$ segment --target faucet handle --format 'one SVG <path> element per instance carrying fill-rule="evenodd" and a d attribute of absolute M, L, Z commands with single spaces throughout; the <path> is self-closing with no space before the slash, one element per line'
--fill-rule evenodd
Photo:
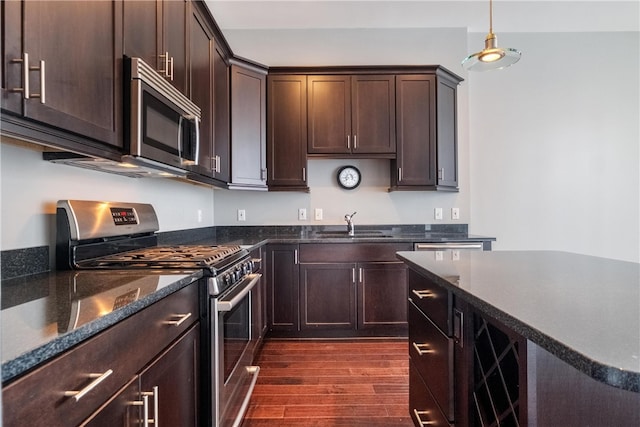
<path fill-rule="evenodd" d="M 347 214 L 345 216 L 345 221 L 350 222 L 352 218 L 357 212 L 353 212 L 351 215 Z"/>

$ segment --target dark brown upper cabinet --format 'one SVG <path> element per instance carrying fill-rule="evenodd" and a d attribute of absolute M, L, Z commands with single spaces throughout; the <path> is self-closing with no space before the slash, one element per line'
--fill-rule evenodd
<path fill-rule="evenodd" d="M 91 153 L 107 155 L 122 147 L 122 26 L 122 2 L 79 2 L 15 1 L 2 3 L 2 85 L 3 133 L 26 136 L 31 140 L 57 144 L 63 147 L 83 145 L 91 148 Z"/>
<path fill-rule="evenodd" d="M 200 144 L 197 165 L 192 166 L 192 171 L 203 177 L 213 178 L 216 162 L 214 150 L 214 70 L 214 63 L 215 41 L 213 33 L 202 12 L 194 6 L 191 12 L 189 69 L 191 77 L 190 82 L 190 99 L 201 108 L 200 137 Z"/>
<path fill-rule="evenodd" d="M 140 57 L 153 67 L 179 90 L 188 96 L 188 80 L 187 53 L 189 48 L 188 41 L 191 2 L 187 1 L 159 0 L 155 1 L 124 1 L 124 54 L 131 57 Z"/>
<path fill-rule="evenodd" d="M 213 101 L 214 107 L 214 149 L 215 157 L 214 178 L 225 183 L 230 181 L 230 158 L 231 154 L 230 135 L 230 66 L 228 62 L 228 56 L 224 51 L 218 42 L 215 47 L 214 56 L 214 97 Z"/>
<path fill-rule="evenodd" d="M 235 61 L 231 64 L 231 178 L 228 184 L 228 189 L 243 189 L 266 190 L 266 70 L 245 62 Z"/>
<path fill-rule="evenodd" d="M 308 155 L 323 157 L 395 157 L 395 88 L 393 75 L 308 75 Z"/>
<path fill-rule="evenodd" d="M 439 67 L 435 72 L 426 74 L 396 75 L 396 98 L 397 152 L 396 159 L 391 162 L 391 190 L 425 190 L 458 191 L 457 98 L 457 86 L 461 79 Z"/>
<path fill-rule="evenodd" d="M 270 191 L 308 191 L 307 177 L 307 75 L 268 75 L 267 106 L 267 119 L 268 127 L 267 144 L 268 174 L 267 183 Z"/>

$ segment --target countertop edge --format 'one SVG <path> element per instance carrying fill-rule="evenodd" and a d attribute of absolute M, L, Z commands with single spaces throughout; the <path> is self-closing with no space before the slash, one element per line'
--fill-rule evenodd
<path fill-rule="evenodd" d="M 432 280 L 455 295 L 462 298 L 467 302 L 487 315 L 501 322 L 507 327 L 534 343 L 586 375 L 602 383 L 625 390 L 640 393 L 640 373 L 626 370 L 597 361 L 569 347 L 560 341 L 528 325 L 520 320 L 466 291 L 455 286 L 446 280 L 408 259 L 397 253 L 397 257 L 407 264 L 412 269 Z"/>
<path fill-rule="evenodd" d="M 146 296 L 130 304 L 82 326 L 68 333 L 50 340 L 45 344 L 2 363 L 2 385 L 17 377 L 25 374 L 44 363 L 56 357 L 114 325 L 173 293 L 189 285 L 202 276 L 202 271 L 195 271 L 185 277 Z"/>

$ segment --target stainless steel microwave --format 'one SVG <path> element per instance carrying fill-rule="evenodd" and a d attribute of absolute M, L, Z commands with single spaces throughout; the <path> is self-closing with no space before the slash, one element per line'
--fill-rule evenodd
<path fill-rule="evenodd" d="M 200 108 L 173 86 L 154 69 L 139 58 L 125 58 L 125 142 L 125 151 L 124 161 L 149 166 L 176 174 L 185 174 L 190 167 L 197 165 L 199 153 L 201 112 Z"/>

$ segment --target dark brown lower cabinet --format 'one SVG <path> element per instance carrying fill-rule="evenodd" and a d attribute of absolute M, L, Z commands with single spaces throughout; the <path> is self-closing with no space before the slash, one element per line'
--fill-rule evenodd
<path fill-rule="evenodd" d="M 270 331 L 272 335 L 284 332 L 298 333 L 300 327 L 299 314 L 299 295 L 298 291 L 299 273 L 298 254 L 300 245 L 294 244 L 270 244 L 267 250 L 267 307 Z"/>
<path fill-rule="evenodd" d="M 319 330 L 336 329 L 351 330 L 356 328 L 355 296 L 356 290 L 355 264 L 301 264 L 300 269 L 300 308 L 301 330 Z"/>
<path fill-rule="evenodd" d="M 406 285 L 407 269 L 403 262 L 382 262 L 358 263 L 359 275 L 357 298 L 358 311 L 357 315 L 358 321 L 357 327 L 361 330 L 370 329 L 377 330 L 396 330 L 398 334 L 402 335 L 406 334 L 407 326 L 407 292 Z"/>
<path fill-rule="evenodd" d="M 148 402 L 150 416 L 155 422 L 150 425 L 176 426 L 199 426 L 198 400 L 200 395 L 199 390 L 199 342 L 200 332 L 199 327 L 197 323 L 191 330 L 184 335 L 155 360 L 140 375 L 140 388 L 141 398 L 148 397 Z"/>
<path fill-rule="evenodd" d="M 138 375 L 86 420 L 80 426 L 97 427 L 114 427 L 119 426 L 130 427 L 140 425 L 199 426 L 199 375 L 199 324 L 196 324 L 186 333 L 154 360 L 142 373 Z M 145 414 L 147 418 L 145 425 Z"/>
<path fill-rule="evenodd" d="M 272 336 L 301 337 L 405 336 L 407 332 L 406 281 L 407 267 L 395 259 L 395 252 L 410 249 L 410 244 L 384 243 L 339 243 L 335 244 L 311 244 L 289 245 L 277 244 L 269 246 L 269 305 Z"/>
<path fill-rule="evenodd" d="M 435 399 L 426 385 L 421 375 L 415 366 L 412 360 L 410 360 L 409 367 L 409 404 L 410 414 L 415 425 L 418 426 L 423 426 L 425 425 L 438 427 L 445 426 L 450 426 L 450 424 L 441 412 Z"/>

